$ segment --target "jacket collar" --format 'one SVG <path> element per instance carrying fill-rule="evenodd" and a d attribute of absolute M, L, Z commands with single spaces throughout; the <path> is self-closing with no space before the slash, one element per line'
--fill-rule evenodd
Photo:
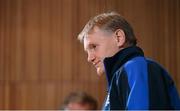
<path fill-rule="evenodd" d="M 106 75 L 108 82 L 108 86 L 110 86 L 111 81 L 114 74 L 123 64 L 134 57 L 139 56 L 144 56 L 144 54 L 141 48 L 140 48 L 136 46 L 130 46 L 132 47 L 128 47 L 121 50 L 115 54 L 115 55 L 111 57 L 105 58 L 103 62 L 104 62 L 104 64 Z"/>

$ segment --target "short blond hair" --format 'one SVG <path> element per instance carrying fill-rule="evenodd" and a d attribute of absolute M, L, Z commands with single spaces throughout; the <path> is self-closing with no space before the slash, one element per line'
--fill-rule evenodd
<path fill-rule="evenodd" d="M 136 45 L 137 41 L 135 35 L 131 26 L 121 15 L 115 12 L 107 12 L 109 13 L 104 13 L 100 14 L 89 20 L 81 32 L 78 36 L 78 38 L 82 43 L 83 41 L 85 36 L 86 36 L 92 31 L 95 26 L 96 26 L 102 30 L 104 30 L 114 32 L 118 29 L 120 29 L 124 31 L 126 39 L 126 42 L 132 45 Z"/>

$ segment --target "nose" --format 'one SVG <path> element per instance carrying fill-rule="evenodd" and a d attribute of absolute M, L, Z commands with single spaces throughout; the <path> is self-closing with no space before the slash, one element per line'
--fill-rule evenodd
<path fill-rule="evenodd" d="M 88 62 L 92 62 L 91 63 L 95 60 L 95 55 L 92 53 L 88 53 L 88 59 L 87 57 Z"/>

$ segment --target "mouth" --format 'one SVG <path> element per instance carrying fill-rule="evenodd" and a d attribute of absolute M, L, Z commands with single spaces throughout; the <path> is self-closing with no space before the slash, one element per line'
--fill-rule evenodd
<path fill-rule="evenodd" d="M 97 68 L 100 67 L 97 65 L 101 62 L 99 61 L 95 63 L 92 64 Z"/>

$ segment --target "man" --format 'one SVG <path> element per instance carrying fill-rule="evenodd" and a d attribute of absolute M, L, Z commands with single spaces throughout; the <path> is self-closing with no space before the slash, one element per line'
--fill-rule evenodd
<path fill-rule="evenodd" d="M 131 110 L 131 109 L 136 110 L 141 109 L 145 110 L 152 109 L 180 109 L 180 101 L 178 93 L 174 85 L 173 81 L 170 77 L 168 73 L 157 63 L 147 58 L 145 58 L 142 49 L 136 46 L 136 38 L 134 34 L 133 30 L 130 24 L 120 15 L 114 12 L 104 13 L 96 16 L 89 21 L 85 26 L 81 33 L 79 34 L 78 39 L 84 44 L 84 48 L 88 55 L 88 61 L 92 63 L 96 67 L 98 75 L 102 75 L 105 71 L 107 77 L 108 85 L 108 92 L 103 108 L 105 110 L 116 110 L 120 109 Z"/>
<path fill-rule="evenodd" d="M 97 101 L 91 96 L 84 92 L 73 92 L 69 94 L 65 99 L 61 109 L 64 110 L 96 110 L 97 108 Z"/>

